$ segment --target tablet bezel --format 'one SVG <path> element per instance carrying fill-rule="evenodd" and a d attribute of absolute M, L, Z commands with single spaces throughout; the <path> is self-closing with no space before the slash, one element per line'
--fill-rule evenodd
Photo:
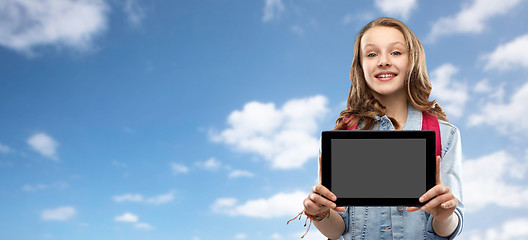
<path fill-rule="evenodd" d="M 321 176 L 321 183 L 332 192 L 331 171 L 332 162 L 331 159 L 331 140 L 334 139 L 426 139 L 426 164 L 425 168 L 426 174 L 425 178 L 427 191 L 436 185 L 436 152 L 435 137 L 436 133 L 433 131 L 386 131 L 364 130 L 340 130 L 336 131 L 322 131 L 322 143 Z M 338 197 L 335 203 L 339 206 L 422 206 L 426 203 L 420 203 L 418 198 L 340 198 L 338 193 L 333 193 Z"/>

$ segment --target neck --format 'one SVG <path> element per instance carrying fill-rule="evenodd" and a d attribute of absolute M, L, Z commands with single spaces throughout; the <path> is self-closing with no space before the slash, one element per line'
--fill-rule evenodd
<path fill-rule="evenodd" d="M 399 95 L 385 96 L 377 96 L 379 100 L 386 108 L 386 115 L 394 119 L 398 122 L 400 126 L 397 130 L 401 130 L 406 122 L 407 118 L 408 106 L 407 99 L 405 94 L 397 94 Z"/>

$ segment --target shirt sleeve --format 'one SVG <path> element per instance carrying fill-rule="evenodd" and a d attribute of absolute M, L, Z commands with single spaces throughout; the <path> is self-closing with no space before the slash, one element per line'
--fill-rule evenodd
<path fill-rule="evenodd" d="M 345 229 L 342 235 L 345 235 L 349 230 L 349 218 L 350 214 L 349 213 L 349 208 L 351 207 L 345 206 L 345 211 L 343 212 L 337 212 L 343 219 L 343 220 L 345 224 Z"/>
<path fill-rule="evenodd" d="M 442 141 L 442 158 L 440 167 L 442 184 L 449 186 L 451 191 L 454 195 L 458 202 L 458 205 L 454 212 L 458 218 L 459 223 L 453 234 L 448 238 L 441 237 L 435 234 L 432 225 L 433 216 L 428 215 L 428 220 L 426 228 L 427 239 L 453 239 L 461 233 L 463 228 L 464 210 L 461 175 L 462 173 L 462 152 L 460 134 L 459 130 L 451 124 L 441 124 L 441 129 Z"/>

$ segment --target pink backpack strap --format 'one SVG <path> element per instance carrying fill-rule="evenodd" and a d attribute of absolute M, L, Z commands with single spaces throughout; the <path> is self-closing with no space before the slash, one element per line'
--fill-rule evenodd
<path fill-rule="evenodd" d="M 351 118 L 343 118 L 343 122 L 344 122 L 348 125 L 351 120 L 355 118 L 353 117 Z M 353 130 L 357 129 L 357 124 L 358 126 L 359 121 L 352 126 L 346 129 L 349 130 Z"/>
<path fill-rule="evenodd" d="M 357 129 L 357 128 L 359 121 L 356 123 L 351 127 L 350 128 L 349 130 L 356 129 Z"/>
<path fill-rule="evenodd" d="M 422 130 L 430 130 L 435 131 L 436 139 L 436 156 L 441 156 L 442 147 L 441 146 L 441 137 L 439 124 L 438 119 L 434 116 L 430 114 L 423 112 L 422 113 Z"/>

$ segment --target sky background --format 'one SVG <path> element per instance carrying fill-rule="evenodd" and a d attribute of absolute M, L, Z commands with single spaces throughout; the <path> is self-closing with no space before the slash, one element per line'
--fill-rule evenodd
<path fill-rule="evenodd" d="M 0 4 L 0 211 L 0 240 L 67 239 L 181 239 L 196 240 L 219 239 L 297 239 L 304 233 L 303 222 L 285 223 L 302 209 L 302 201 L 317 180 L 317 157 L 320 132 L 331 129 L 346 100 L 355 36 L 362 26 L 381 15 L 395 17 L 407 24 L 421 40 L 426 51 L 428 72 L 433 84 L 432 99 L 436 99 L 446 112 L 450 121 L 461 130 L 463 153 L 465 221 L 461 239 L 528 239 L 528 120 L 528 2 L 519 0 L 473 0 L 453 1 L 383 0 L 370 1 L 272 0 L 167 1 L 119 0 L 2 0 Z M 313 227 L 306 239 L 324 239 Z"/>

